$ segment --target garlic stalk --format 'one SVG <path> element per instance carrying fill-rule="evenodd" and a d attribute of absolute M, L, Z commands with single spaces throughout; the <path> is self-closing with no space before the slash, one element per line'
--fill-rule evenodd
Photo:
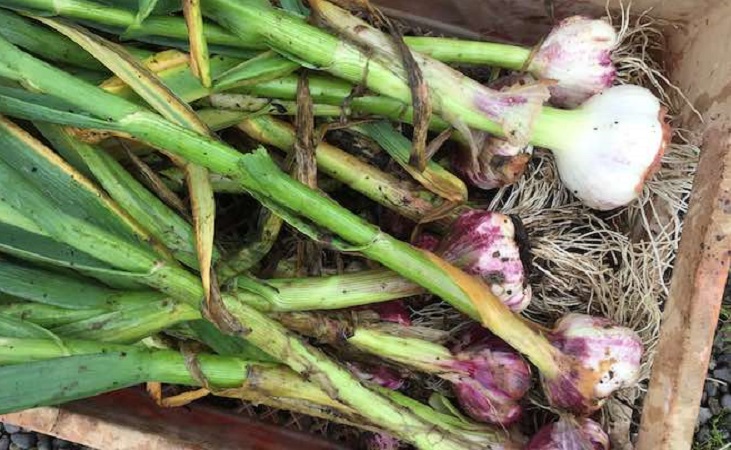
<path fill-rule="evenodd" d="M 410 48 L 439 60 L 447 62 L 485 64 L 517 70 L 525 70 L 540 79 L 550 79 L 556 83 L 549 87 L 552 104 L 563 107 L 575 107 L 594 95 L 612 86 L 616 76 L 616 69 L 610 56 L 618 43 L 617 31 L 605 20 L 578 16 L 573 16 L 565 19 L 555 26 L 531 57 L 531 48 L 486 42 L 465 41 L 447 38 L 411 37 L 405 39 Z"/>

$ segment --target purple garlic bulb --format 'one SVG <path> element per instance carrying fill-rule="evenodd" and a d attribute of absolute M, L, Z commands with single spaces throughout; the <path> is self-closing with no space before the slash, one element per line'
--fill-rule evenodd
<path fill-rule="evenodd" d="M 481 210 L 473 210 L 462 214 L 454 222 L 442 241 L 438 253 L 446 260 L 472 275 L 479 276 L 490 288 L 492 292 L 509 308 L 515 312 L 523 311 L 530 303 L 532 292 L 527 279 L 526 269 L 521 256 L 521 251 L 516 238 L 516 226 L 510 217 L 501 213 Z"/>
<path fill-rule="evenodd" d="M 390 322 L 405 326 L 410 326 L 412 323 L 409 310 L 405 303 L 401 300 L 392 300 L 384 302 L 371 304 L 367 306 L 367 309 L 374 311 L 379 315 L 379 319 L 382 321 Z"/>
<path fill-rule="evenodd" d="M 372 433 L 366 436 L 364 446 L 365 450 L 397 450 L 402 448 L 401 442 L 396 438 L 386 433 Z"/>
<path fill-rule="evenodd" d="M 577 16 L 564 19 L 554 28 L 543 42 L 531 61 L 529 69 L 531 73 L 539 78 L 556 80 L 556 84 L 549 86 L 551 101 L 554 105 L 570 108 L 576 107 L 592 96 L 611 86 L 616 78 L 616 70 L 610 57 L 618 42 L 618 37 L 614 28 L 606 21 Z"/>
<path fill-rule="evenodd" d="M 348 362 L 346 364 L 349 370 L 360 380 L 370 383 L 392 390 L 397 390 L 404 386 L 405 380 L 404 376 L 394 369 L 388 366 L 382 365 L 368 364 L 357 362 Z"/>
<path fill-rule="evenodd" d="M 451 366 L 457 369 L 454 374 L 444 377 L 451 381 L 458 402 L 467 415 L 478 421 L 505 426 L 513 424 L 522 417 L 523 410 L 521 400 L 529 389 L 531 384 L 530 366 L 520 355 L 501 340 L 480 326 L 464 333 L 452 349 L 454 353 L 454 361 Z"/>
<path fill-rule="evenodd" d="M 439 246 L 440 242 L 440 238 L 433 234 L 425 232 L 420 234 L 414 241 L 412 244 L 413 245 L 418 248 L 432 252 L 436 252 Z"/>
<path fill-rule="evenodd" d="M 477 159 L 476 165 L 469 160 L 470 156 L 464 154 L 467 152 L 455 152 L 452 163 L 457 172 L 463 176 L 471 184 L 481 189 L 488 190 L 497 188 L 515 183 L 523 174 L 532 155 L 533 149 L 532 145 L 524 146 L 518 146 L 498 137 L 486 135 L 483 140 Z"/>
<path fill-rule="evenodd" d="M 632 386 L 638 381 L 643 353 L 643 345 L 639 336 L 631 329 L 617 325 L 608 319 L 580 314 L 568 314 L 558 321 L 548 337 L 551 342 L 563 355 L 561 372 L 553 377 L 543 376 L 544 391 L 552 405 L 582 416 L 588 415 L 599 409 L 608 397 L 615 391 Z"/>
<path fill-rule="evenodd" d="M 556 422 L 542 427 L 526 446 L 524 450 L 607 450 L 610 448 L 608 436 L 597 422 L 587 418 L 579 419 L 568 417 L 562 417 Z"/>

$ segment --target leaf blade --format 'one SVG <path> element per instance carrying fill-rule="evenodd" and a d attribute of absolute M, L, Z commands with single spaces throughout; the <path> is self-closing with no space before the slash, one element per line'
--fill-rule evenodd
<path fill-rule="evenodd" d="M 190 54 L 190 67 L 195 76 L 199 78 L 204 87 L 211 87 L 211 72 L 207 42 L 203 30 L 203 19 L 201 9 L 200 0 L 183 0 L 183 11 L 189 36 Z"/>

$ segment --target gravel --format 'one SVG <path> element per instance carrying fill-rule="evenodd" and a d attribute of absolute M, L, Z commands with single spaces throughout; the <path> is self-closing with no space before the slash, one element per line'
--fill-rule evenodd
<path fill-rule="evenodd" d="M 731 276 L 727 284 L 720 318 L 714 342 L 712 354 L 699 412 L 693 450 L 717 450 L 724 447 L 731 442 L 731 393 L 728 388 L 731 383 Z"/>
<path fill-rule="evenodd" d="M 11 434 L 17 433 L 21 431 L 21 428 L 10 424 L 4 424 L 4 430 L 6 434 Z"/>
<path fill-rule="evenodd" d="M 22 450 L 26 450 L 30 449 L 34 447 L 37 441 L 37 437 L 35 434 L 26 432 L 20 432 L 11 435 L 11 442 L 15 444 L 18 448 Z"/>
<path fill-rule="evenodd" d="M 88 447 L 73 443 L 60 439 L 26 430 L 20 427 L 9 424 L 0 423 L 0 450 L 92 450 Z"/>

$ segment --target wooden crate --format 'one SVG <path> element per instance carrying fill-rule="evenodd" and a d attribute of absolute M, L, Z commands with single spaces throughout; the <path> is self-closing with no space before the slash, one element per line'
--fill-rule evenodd
<path fill-rule="evenodd" d="M 665 31 L 669 39 L 666 54 L 670 77 L 683 91 L 703 116 L 702 122 L 688 110 L 682 113 L 683 127 L 700 132 L 702 152 L 674 273 L 669 299 L 666 305 L 660 341 L 642 416 L 638 450 L 690 449 L 731 253 L 731 152 L 728 145 L 731 132 L 731 59 L 726 41 L 731 33 L 731 2 L 723 0 L 633 0 L 632 11 L 636 13 L 652 8 L 652 16 L 678 22 L 681 26 L 668 26 Z M 43 408 L 0 417 L 4 421 L 28 427 L 107 450 L 139 448 L 162 449 L 201 449 L 205 448 L 334 449 L 335 445 L 310 437 L 262 425 L 222 413 L 196 407 L 175 412 L 154 409 L 141 397 L 129 392 L 111 394 L 58 408 Z M 458 36 L 471 37 L 484 36 L 499 40 L 509 39 L 531 45 L 552 27 L 546 6 L 550 6 L 556 19 L 580 12 L 598 17 L 605 12 L 605 0 L 378 0 L 380 4 L 399 15 Z M 131 429 L 139 429 L 134 442 L 123 443 Z M 209 414 L 217 420 L 204 419 Z"/>
<path fill-rule="evenodd" d="M 691 445 L 731 256 L 731 152 L 729 148 L 731 133 L 731 60 L 727 40 L 731 32 L 731 2 L 723 0 L 632 0 L 632 11 L 637 14 L 650 8 L 653 17 L 667 19 L 678 24 L 664 28 L 669 43 L 664 56 L 669 69 L 669 77 L 686 95 L 703 116 L 702 123 L 688 108 L 681 114 L 683 127 L 698 132 L 702 137 L 702 153 L 691 196 L 690 209 L 685 222 L 668 301 L 665 306 L 660 341 L 645 402 L 637 450 L 689 449 Z M 400 16 L 421 22 L 426 27 L 441 27 L 445 32 L 466 36 L 481 35 L 496 40 L 508 39 L 532 45 L 551 28 L 550 9 L 557 20 L 576 13 L 597 17 L 605 13 L 606 0 L 379 0 L 378 2 Z M 609 6 L 618 6 L 618 1 L 609 0 Z"/>

